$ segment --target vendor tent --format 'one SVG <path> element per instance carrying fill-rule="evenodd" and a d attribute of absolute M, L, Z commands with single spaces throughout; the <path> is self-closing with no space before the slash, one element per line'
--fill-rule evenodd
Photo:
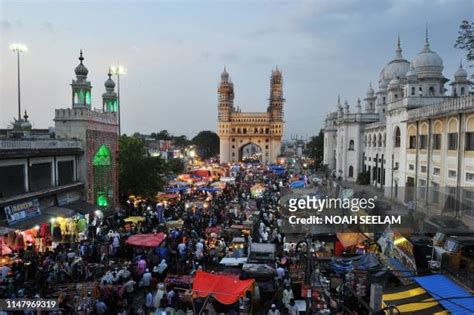
<path fill-rule="evenodd" d="M 135 224 L 139 222 L 145 221 L 145 217 L 139 216 L 130 216 L 132 217 L 128 217 L 124 219 L 124 222 L 134 223 Z"/>
<path fill-rule="evenodd" d="M 399 314 L 426 315 L 430 315 L 434 314 L 439 315 L 445 315 L 449 314 L 444 307 L 422 288 L 415 284 L 405 286 L 401 286 L 384 291 L 382 298 L 382 306 L 385 307 L 391 305 L 396 306 Z M 463 314 L 469 314 L 468 312 Z"/>
<path fill-rule="evenodd" d="M 361 233 L 341 232 L 342 233 L 337 233 L 337 237 L 338 239 L 341 243 L 344 248 L 346 248 L 354 246 L 359 244 L 362 243 L 368 239 L 365 235 Z"/>
<path fill-rule="evenodd" d="M 140 247 L 157 247 L 161 245 L 161 244 L 164 240 L 166 236 L 164 233 L 159 233 L 157 234 L 139 234 L 133 235 L 128 238 L 126 242 L 128 245 Z"/>
<path fill-rule="evenodd" d="M 295 181 L 290 184 L 290 187 L 293 188 L 304 188 L 305 184 L 305 181 L 303 180 L 297 180 L 299 181 Z"/>
<path fill-rule="evenodd" d="M 235 275 L 219 274 L 213 274 L 202 271 L 197 271 L 196 274 L 193 285 L 193 297 L 200 297 L 204 298 L 210 295 L 222 304 L 228 305 L 236 303 L 240 298 L 245 296 L 246 292 L 253 290 L 254 279 L 240 280 Z"/>

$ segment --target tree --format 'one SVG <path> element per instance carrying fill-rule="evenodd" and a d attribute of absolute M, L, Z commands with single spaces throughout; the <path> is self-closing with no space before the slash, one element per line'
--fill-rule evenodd
<path fill-rule="evenodd" d="M 370 183 L 370 172 L 366 171 L 362 171 L 364 172 L 359 173 L 357 177 L 357 184 L 364 185 L 369 185 Z"/>
<path fill-rule="evenodd" d="M 322 166 L 323 162 L 324 152 L 324 133 L 322 128 L 317 136 L 315 136 L 311 137 L 310 141 L 307 143 L 305 153 L 308 157 L 312 158 L 315 162 L 316 167 L 318 167 Z"/>
<path fill-rule="evenodd" d="M 191 144 L 191 141 L 187 139 L 188 138 L 184 135 L 180 135 L 182 136 L 173 136 L 172 138 L 172 142 L 175 147 L 181 149 L 186 147 Z"/>
<path fill-rule="evenodd" d="M 166 170 L 166 166 L 162 158 L 150 156 L 147 150 L 145 142 L 140 138 L 121 136 L 119 140 L 120 149 L 119 154 L 119 184 L 121 196 L 127 197 L 131 194 L 139 195 L 147 197 L 153 197 L 158 191 L 162 190 L 164 182 L 163 175 Z"/>
<path fill-rule="evenodd" d="M 167 161 L 167 170 L 172 173 L 174 174 L 178 174 L 183 173 L 183 172 L 185 169 L 185 165 L 182 159 L 176 158 L 172 158 Z"/>
<path fill-rule="evenodd" d="M 219 139 L 218 135 L 214 132 L 210 131 L 201 131 L 192 139 L 192 143 L 197 147 L 197 153 L 201 159 L 205 159 L 216 156 L 219 152 Z"/>
<path fill-rule="evenodd" d="M 470 22 L 466 20 L 463 20 L 460 27 L 458 34 L 459 34 L 457 39 L 453 47 L 466 51 L 466 59 L 470 62 L 474 61 L 474 35 L 473 31 L 474 27 L 474 22 Z"/>
<path fill-rule="evenodd" d="M 155 139 L 158 140 L 171 140 L 172 138 L 172 137 L 167 130 L 161 130 L 161 131 L 155 134 Z"/>

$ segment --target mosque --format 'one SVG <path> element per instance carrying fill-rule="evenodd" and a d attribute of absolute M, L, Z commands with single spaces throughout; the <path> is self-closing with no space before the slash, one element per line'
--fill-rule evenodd
<path fill-rule="evenodd" d="M 450 210 L 465 217 L 474 219 L 474 98 L 470 90 L 472 83 L 468 78 L 468 74 L 461 63 L 450 84 L 451 90 L 449 94 L 446 86 L 449 81 L 443 74 L 443 59 L 431 48 L 427 29 L 422 50 L 410 61 L 404 58 L 399 38 L 393 59 L 386 64 L 379 74 L 377 92 L 370 84 L 364 99 L 364 111 L 359 98 L 353 111 L 346 100 L 343 105 L 338 98 L 335 111 L 328 114 L 325 120 L 324 137 L 324 163 L 332 170 L 333 175 L 348 181 L 356 181 L 360 173 L 370 178 L 369 184 L 383 190 L 386 196 L 396 198 L 405 203 L 410 202 L 427 205 L 436 212 Z"/>

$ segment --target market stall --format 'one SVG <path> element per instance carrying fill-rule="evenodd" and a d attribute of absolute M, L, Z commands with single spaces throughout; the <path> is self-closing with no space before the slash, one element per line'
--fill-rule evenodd
<path fill-rule="evenodd" d="M 159 233 L 155 234 L 139 234 L 133 235 L 128 238 L 126 242 L 126 244 L 133 246 L 140 247 L 156 247 L 160 246 L 166 237 L 167 236 L 163 233 Z"/>

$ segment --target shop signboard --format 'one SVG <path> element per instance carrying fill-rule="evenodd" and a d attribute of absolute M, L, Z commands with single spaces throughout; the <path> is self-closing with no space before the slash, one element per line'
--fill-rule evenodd
<path fill-rule="evenodd" d="M 304 263 L 294 263 L 289 266 L 289 271 L 290 277 L 294 284 L 295 283 L 303 283 L 305 279 L 305 271 L 306 267 Z"/>
<path fill-rule="evenodd" d="M 23 202 L 11 205 L 5 207 L 5 213 L 7 220 L 8 224 L 13 224 L 17 222 L 31 218 L 40 215 L 41 213 L 39 201 L 37 198 L 35 198 L 28 201 Z"/>

